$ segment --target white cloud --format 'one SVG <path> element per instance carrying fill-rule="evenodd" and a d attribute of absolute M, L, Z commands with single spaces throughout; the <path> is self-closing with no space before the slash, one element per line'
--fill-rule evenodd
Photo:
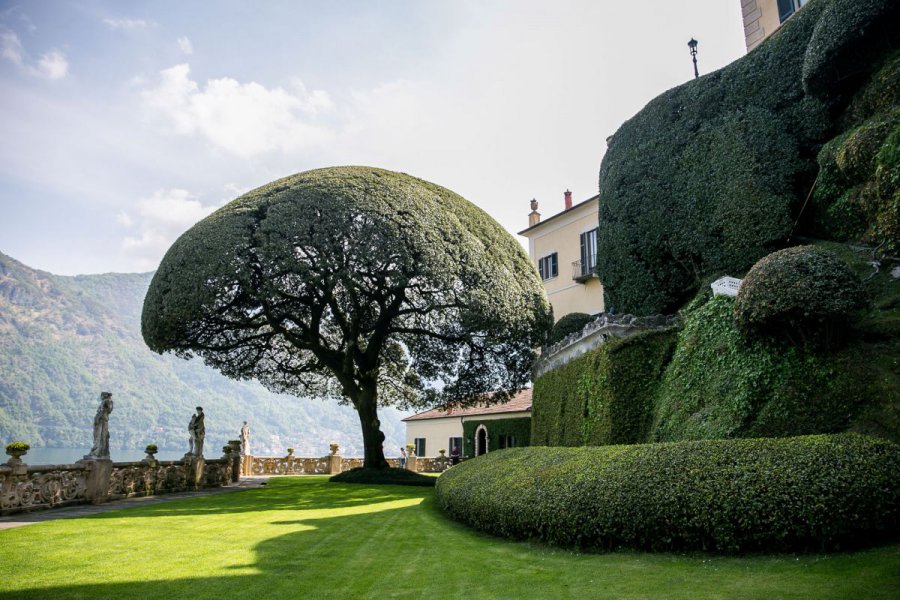
<path fill-rule="evenodd" d="M 194 52 L 192 43 L 188 37 L 185 36 L 178 38 L 177 42 L 180 50 L 186 55 L 190 55 Z"/>
<path fill-rule="evenodd" d="M 24 67 L 23 48 L 17 34 L 10 31 L 0 32 L 0 48 L 2 48 L 2 54 L 3 58 L 20 67 Z"/>
<path fill-rule="evenodd" d="M 136 206 L 136 215 L 133 216 L 122 210 L 116 217 L 117 222 L 131 231 L 122 241 L 122 250 L 137 260 L 141 268 L 153 269 L 157 266 L 161 257 L 179 235 L 219 207 L 215 205 L 205 205 L 189 192 L 182 189 L 163 189 L 155 192 L 151 197 L 140 200 Z"/>
<path fill-rule="evenodd" d="M 66 76 L 68 72 L 68 62 L 65 56 L 60 52 L 55 50 L 44 54 L 38 59 L 36 68 L 38 73 L 45 78 L 53 80 L 60 79 Z"/>
<path fill-rule="evenodd" d="M 333 104 L 328 94 L 320 90 L 309 91 L 299 80 L 294 80 L 291 91 L 278 87 L 269 89 L 256 82 L 242 83 L 230 78 L 210 79 L 202 87 L 189 77 L 190 69 L 188 64 L 181 64 L 162 71 L 157 85 L 142 92 L 143 103 L 149 113 L 165 122 L 174 134 L 199 136 L 216 147 L 238 156 L 246 158 L 274 151 L 290 152 L 308 149 L 332 139 L 331 130 L 315 121 L 317 117 L 332 110 Z"/>
<path fill-rule="evenodd" d="M 68 73 L 68 62 L 64 54 L 57 50 L 52 50 L 43 54 L 35 61 L 29 60 L 20 39 L 16 33 L 11 31 L 1 31 L 0 36 L 0 55 L 15 65 L 22 71 L 30 75 L 52 80 L 64 78 Z"/>
<path fill-rule="evenodd" d="M 152 23 L 144 19 L 120 18 L 104 18 L 103 22 L 109 29 L 114 30 L 131 31 L 147 27 Z"/>

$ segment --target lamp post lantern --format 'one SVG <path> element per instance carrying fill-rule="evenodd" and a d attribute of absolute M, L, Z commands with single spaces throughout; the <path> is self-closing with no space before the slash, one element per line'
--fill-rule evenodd
<path fill-rule="evenodd" d="M 692 37 L 688 44 L 692 57 L 695 75 L 695 78 L 699 78 L 699 73 L 697 63 L 697 51 L 698 41 Z"/>

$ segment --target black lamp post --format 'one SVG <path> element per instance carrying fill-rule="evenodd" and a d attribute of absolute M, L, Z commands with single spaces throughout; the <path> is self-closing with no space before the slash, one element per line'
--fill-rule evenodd
<path fill-rule="evenodd" d="M 698 41 L 692 37 L 688 44 L 692 57 L 695 75 L 695 78 L 699 78 L 699 75 L 697 63 L 697 51 Z"/>

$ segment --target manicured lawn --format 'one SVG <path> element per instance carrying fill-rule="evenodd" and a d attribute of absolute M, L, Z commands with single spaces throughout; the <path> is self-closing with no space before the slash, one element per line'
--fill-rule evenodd
<path fill-rule="evenodd" d="M 585 554 L 485 537 L 447 520 L 436 507 L 432 489 L 329 484 L 324 477 L 272 478 L 266 488 L 111 512 L 87 518 L 54 521 L 0 532 L 0 596 L 44 598 L 334 598 L 555 598 L 782 598 L 896 598 L 900 585 L 900 546 L 895 545 L 857 553 L 823 556 L 760 556 L 741 558 L 700 555 L 662 555 L 635 553 Z"/>

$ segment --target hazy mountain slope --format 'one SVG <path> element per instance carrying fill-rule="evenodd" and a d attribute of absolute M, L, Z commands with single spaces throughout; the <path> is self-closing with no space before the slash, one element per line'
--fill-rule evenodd
<path fill-rule="evenodd" d="M 185 361 L 169 356 L 159 356 L 147 349 L 140 336 L 140 308 L 152 274 L 111 274 L 64 277 L 36 270 L 0 253 L 0 441 L 23 440 L 37 446 L 90 446 L 92 421 L 101 389 L 114 393 L 115 408 L 111 418 L 111 446 L 118 448 L 140 448 L 151 442 L 165 448 L 187 448 L 186 427 L 194 406 L 203 405 L 207 416 L 207 456 L 216 455 L 226 440 L 236 438 L 243 419 L 251 423 L 255 453 L 280 452 L 290 445 L 301 455 L 324 455 L 331 440 L 341 443 L 344 455 L 363 454 L 356 413 L 350 407 L 270 393 L 256 383 L 231 381 L 197 361 Z M 394 455 L 405 438 L 398 410 L 381 411 L 386 451 Z"/>

